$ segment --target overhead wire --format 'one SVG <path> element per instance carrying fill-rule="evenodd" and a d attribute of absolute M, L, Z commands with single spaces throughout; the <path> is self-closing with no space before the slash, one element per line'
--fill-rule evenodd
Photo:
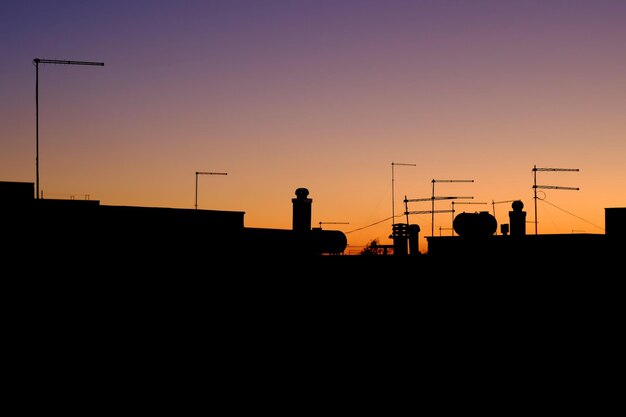
<path fill-rule="evenodd" d="M 375 222 L 366 226 L 360 227 L 356 229 L 349 231 L 343 233 L 347 234 L 365 229 L 376 225 L 392 219 L 392 217 L 391 216 L 384 219 Z M 403 213 L 396 214 L 395 218 L 396 217 L 401 217 L 405 215 L 407 213 L 401 212 Z"/>
<path fill-rule="evenodd" d="M 549 202 L 548 202 L 545 198 L 540 200 L 560 210 L 589 224 L 602 230 L 606 230 L 604 228 L 593 223 L 587 220 L 568 211 L 559 207 L 554 204 Z"/>
<path fill-rule="evenodd" d="M 368 228 L 376 225 L 389 220 L 393 218 L 391 216 L 384 219 L 368 225 L 366 226 L 365 226 L 345 232 L 345 234 L 353 233 L 354 232 Z"/>

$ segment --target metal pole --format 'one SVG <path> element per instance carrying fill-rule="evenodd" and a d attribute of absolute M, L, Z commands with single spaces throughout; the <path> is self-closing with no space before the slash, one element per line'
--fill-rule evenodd
<path fill-rule="evenodd" d="M 435 192 L 434 187 L 435 189 L 435 179 L 432 179 L 432 189 L 431 206 L 431 210 L 432 214 L 431 219 L 431 236 L 434 236 L 434 213 L 435 215 L 434 206 L 435 196 Z"/>
<path fill-rule="evenodd" d="M 454 215 L 455 211 L 454 206 L 455 202 L 453 200 L 451 203 L 452 224 L 451 222 L 452 228 L 451 226 L 452 232 L 452 236 L 454 236 L 454 225 L 453 227 L 454 219 Z M 441 236 L 441 233 L 440 234 Z"/>
<path fill-rule="evenodd" d="M 36 69 L 36 191 L 37 195 L 36 198 L 40 199 L 39 162 L 39 134 L 38 101 L 38 79 L 39 63 L 50 64 L 78 65 L 93 66 L 104 66 L 104 62 L 77 61 L 35 58 L 33 59 Z"/>
<path fill-rule="evenodd" d="M 198 172 L 196 172 L 195 175 L 195 208 L 197 211 L 197 205 L 198 187 Z"/>
<path fill-rule="evenodd" d="M 434 202 L 436 198 L 435 196 L 435 192 L 434 185 L 435 187 L 435 182 L 474 182 L 474 180 L 440 180 L 432 179 L 432 195 L 431 199 L 432 201 L 431 206 L 432 204 L 431 210 L 432 214 L 431 227 L 431 236 L 434 236 L 434 217 L 435 211 L 434 206 Z M 453 197 L 456 198 L 460 198 L 458 197 Z M 445 197 L 446 199 L 449 197 Z M 472 198 L 474 197 L 469 197 Z"/>
<path fill-rule="evenodd" d="M 405 206 L 406 223 L 408 226 L 409 222 L 409 218 L 408 205 L 407 197 L 405 194 L 405 200 L 404 198 Z"/>
<path fill-rule="evenodd" d="M 39 199 L 39 134 L 38 101 L 38 77 L 39 63 L 39 59 L 34 59 L 35 64 L 36 68 L 36 198 Z"/>
<path fill-rule="evenodd" d="M 395 165 L 408 166 L 416 166 L 416 164 L 404 163 L 397 163 L 393 162 L 391 163 L 392 171 L 392 217 L 391 215 L 392 223 L 392 227 L 394 223 L 395 224 L 395 200 L 394 181 L 395 181 L 394 176 L 394 167 Z M 408 225 L 408 220 L 407 223 Z"/>
<path fill-rule="evenodd" d="M 534 180 L 533 184 L 534 192 L 534 221 L 535 235 L 539 234 L 538 233 L 538 231 L 537 224 L 538 224 L 537 217 L 537 191 L 536 174 L 537 170 L 536 165 L 534 165 L 533 170 L 533 174 Z"/>
<path fill-rule="evenodd" d="M 549 189 L 572 190 L 579 190 L 579 187 L 566 187 L 558 186 L 540 185 L 538 186 L 536 182 L 536 171 L 579 171 L 579 169 L 563 168 L 538 168 L 534 164 L 533 169 L 534 182 L 533 182 L 535 206 L 535 235 L 537 235 L 538 222 L 537 217 L 537 188 Z M 545 199 L 545 192 L 544 197 Z"/>
<path fill-rule="evenodd" d="M 196 185 L 195 190 L 196 188 L 195 195 L 195 208 L 197 211 L 198 206 L 197 202 L 198 198 L 198 175 L 227 175 L 227 173 L 221 172 L 212 172 L 198 171 L 195 173 L 196 179 Z"/>
<path fill-rule="evenodd" d="M 395 223 L 395 208 L 394 189 L 394 162 L 391 163 L 392 173 L 392 228 Z"/>

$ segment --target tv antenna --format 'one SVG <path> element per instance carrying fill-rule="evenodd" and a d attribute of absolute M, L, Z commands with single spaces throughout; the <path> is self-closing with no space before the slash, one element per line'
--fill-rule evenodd
<path fill-rule="evenodd" d="M 442 230 L 453 230 L 453 228 L 448 228 L 440 226 L 439 227 L 439 235 L 441 238 L 442 234 Z"/>
<path fill-rule="evenodd" d="M 392 162 L 391 164 L 392 176 L 392 227 L 394 223 L 395 224 L 395 205 L 394 186 L 394 166 L 416 166 L 416 164 L 404 163 L 398 163 Z M 408 220 L 407 223 L 408 225 Z"/>
<path fill-rule="evenodd" d="M 349 222 L 330 222 L 320 221 L 319 224 L 319 228 L 322 229 L 322 224 L 349 224 Z"/>
<path fill-rule="evenodd" d="M 432 214 L 433 220 L 432 232 L 434 237 L 434 213 L 449 213 L 453 211 L 446 209 L 442 210 L 438 210 L 430 209 L 432 210 L 412 211 L 408 211 L 408 202 L 433 201 L 434 206 L 434 200 L 444 200 L 467 199 L 474 199 L 470 196 L 437 196 L 425 198 L 409 199 L 405 196 L 404 202 L 405 204 L 405 213 L 407 220 L 407 224 L 409 224 L 409 214 Z"/>
<path fill-rule="evenodd" d="M 533 172 L 534 206 L 534 212 L 535 236 L 538 233 L 537 228 L 538 223 L 537 216 L 537 189 L 548 189 L 571 190 L 579 190 L 579 187 L 565 187 L 561 186 L 541 185 L 537 185 L 537 171 L 574 171 L 578 173 L 579 169 L 573 168 L 539 168 L 534 165 L 532 170 Z"/>
<path fill-rule="evenodd" d="M 496 217 L 495 205 L 498 204 L 507 203 L 511 203 L 519 200 L 508 200 L 496 201 L 492 200 L 492 209 L 494 218 L 498 219 Z M 497 235 L 497 231 L 496 229 L 496 233 Z"/>
<path fill-rule="evenodd" d="M 208 172 L 199 171 L 195 172 L 195 208 L 197 211 L 198 205 L 198 175 L 227 175 L 227 173 L 219 172 Z"/>
<path fill-rule="evenodd" d="M 36 68 L 36 187 L 37 199 L 39 199 L 40 186 L 39 181 L 39 74 L 39 64 L 56 64 L 75 65 L 98 66 L 104 66 L 103 62 L 76 61 L 68 60 L 44 59 L 36 58 L 32 60 Z"/>
<path fill-rule="evenodd" d="M 433 179 L 432 180 L 432 217 L 431 232 L 431 236 L 434 236 L 434 216 L 435 212 L 434 207 L 434 202 L 436 198 L 435 195 L 435 183 L 438 182 L 444 182 L 448 183 L 459 182 L 474 182 L 474 180 L 467 180 L 445 179 L 441 180 Z M 464 198 L 474 198 L 472 197 L 454 197 L 451 199 Z"/>
<path fill-rule="evenodd" d="M 510 202 L 511 203 L 519 200 L 508 200 L 496 201 L 492 200 L 492 206 L 493 216 L 496 217 L 495 205 L 497 204 L 508 203 Z"/>

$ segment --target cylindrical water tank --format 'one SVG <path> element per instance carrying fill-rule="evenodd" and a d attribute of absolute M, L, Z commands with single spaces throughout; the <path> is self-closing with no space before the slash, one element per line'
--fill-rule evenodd
<path fill-rule="evenodd" d="M 485 211 L 482 212 L 470 213 L 463 212 L 456 216 L 453 222 L 453 227 L 455 231 L 459 236 L 468 237 L 485 237 L 493 235 L 497 229 L 497 221 L 494 216 Z"/>

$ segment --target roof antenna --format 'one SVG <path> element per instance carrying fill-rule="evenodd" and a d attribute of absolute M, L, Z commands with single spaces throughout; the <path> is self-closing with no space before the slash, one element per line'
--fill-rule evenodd
<path fill-rule="evenodd" d="M 535 235 L 537 235 L 537 227 L 538 223 L 537 216 L 537 188 L 548 189 L 573 190 L 579 190 L 579 187 L 565 187 L 559 186 L 541 185 L 537 185 L 536 175 L 537 171 L 574 171 L 578 172 L 580 169 L 564 168 L 537 168 L 535 164 L 532 170 L 533 172 L 534 183 L 533 181 L 534 197 L 534 211 Z"/>

